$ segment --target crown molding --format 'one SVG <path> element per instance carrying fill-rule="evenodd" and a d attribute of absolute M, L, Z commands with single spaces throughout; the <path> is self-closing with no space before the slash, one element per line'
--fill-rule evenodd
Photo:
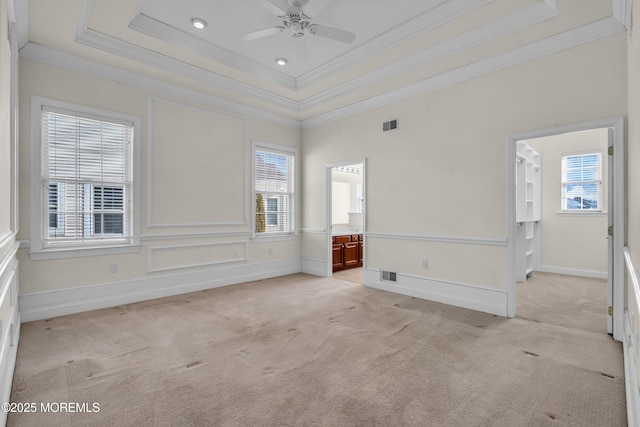
<path fill-rule="evenodd" d="M 307 119 L 302 121 L 302 128 L 308 128 L 323 124 L 391 103 L 400 101 L 441 88 L 445 87 L 510 67 L 617 34 L 626 31 L 626 27 L 617 19 L 611 16 L 529 44 L 519 48 L 443 73 L 393 91 L 364 100 L 336 110 Z"/>
<path fill-rule="evenodd" d="M 300 102 L 300 111 L 306 111 L 314 108 L 359 89 L 384 81 L 400 73 L 404 73 L 460 53 L 482 44 L 547 20 L 557 16 L 558 12 L 555 2 L 542 1 L 489 23 L 459 35 L 383 67 L 376 69 L 353 80 L 335 86 L 331 89 Z"/>
<path fill-rule="evenodd" d="M 48 48 L 29 42 L 20 51 L 20 56 L 68 69 L 115 81 L 144 89 L 149 91 L 211 107 L 242 116 L 254 118 L 294 128 L 300 128 L 301 121 L 224 99 L 216 96 L 185 88 L 136 73 Z"/>
<path fill-rule="evenodd" d="M 631 6 L 632 0 L 612 0 L 612 13 L 613 17 L 617 19 L 627 29 L 631 29 Z"/>
<path fill-rule="evenodd" d="M 87 28 L 76 35 L 75 41 L 79 43 L 157 68 L 213 86 L 257 99 L 280 107 L 293 112 L 297 112 L 298 102 L 273 93 L 235 80 L 210 71 L 135 45 L 99 32 Z"/>
<path fill-rule="evenodd" d="M 444 2 L 440 1 L 437 5 L 427 11 L 358 47 L 351 50 L 320 67 L 302 75 L 297 80 L 297 86 L 298 90 L 308 87 L 326 78 L 343 71 L 360 62 L 373 58 L 382 50 L 395 46 L 418 34 L 432 30 L 454 19 L 458 18 L 496 0 L 452 0 Z"/>
<path fill-rule="evenodd" d="M 17 43 L 18 49 L 22 48 L 28 41 L 28 16 L 29 0 L 9 0 L 9 9 L 10 21 L 15 24 L 13 28 L 15 29 L 17 37 Z"/>
<path fill-rule="evenodd" d="M 267 80 L 277 84 L 290 90 L 296 90 L 296 79 L 276 70 L 249 59 L 243 56 L 208 42 L 176 28 L 154 19 L 144 14 L 138 14 L 130 23 L 129 28 L 135 30 L 171 44 L 178 45 L 186 48 L 202 55 L 208 58 L 252 75 L 257 75 Z"/>

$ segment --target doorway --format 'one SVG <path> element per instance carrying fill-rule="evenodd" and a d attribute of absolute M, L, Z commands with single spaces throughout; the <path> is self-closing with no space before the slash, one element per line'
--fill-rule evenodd
<path fill-rule="evenodd" d="M 366 221 L 365 178 L 365 160 L 360 160 L 328 164 L 326 170 L 326 202 L 327 210 L 326 214 L 327 276 L 353 283 L 364 284 L 365 244 L 364 234 Z"/>
<path fill-rule="evenodd" d="M 509 150 L 511 165 L 509 169 L 509 290 L 508 313 L 511 318 L 518 314 L 518 291 L 522 292 L 522 310 L 529 316 L 537 294 L 540 298 L 540 308 L 547 304 L 543 300 L 555 291 L 559 297 L 572 292 L 593 291 L 594 305 L 602 300 L 602 305 L 591 314 L 606 323 L 606 330 L 618 340 L 622 338 L 623 286 L 624 186 L 623 118 L 604 120 L 518 134 L 509 138 Z M 523 222 L 518 205 L 519 197 L 518 170 L 523 144 L 536 155 L 542 174 L 540 199 L 536 201 L 542 205 L 542 214 L 530 223 Z M 575 324 L 575 309 L 562 304 L 546 313 L 542 307 L 539 316 Z M 523 275 L 523 264 L 527 269 Z M 582 276 L 585 280 L 574 280 Z M 599 138 L 599 144 L 593 141 Z"/>

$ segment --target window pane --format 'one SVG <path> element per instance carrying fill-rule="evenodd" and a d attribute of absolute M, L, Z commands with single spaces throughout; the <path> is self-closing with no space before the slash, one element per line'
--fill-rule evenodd
<path fill-rule="evenodd" d="M 67 243 L 80 243 L 96 237 L 100 239 L 131 236 L 130 228 L 127 224 L 130 206 L 126 195 L 130 193 L 132 184 L 132 152 L 133 126 L 71 115 L 46 109 L 42 116 L 42 170 L 43 180 L 48 187 L 48 207 L 47 212 L 48 232 L 43 238 L 45 245 L 54 241 L 63 241 Z"/>
<path fill-rule="evenodd" d="M 291 232 L 293 228 L 290 206 L 293 195 L 293 155 L 284 152 L 256 149 L 254 155 L 254 176 L 257 195 L 255 233 L 274 233 Z"/>
<path fill-rule="evenodd" d="M 563 156 L 562 160 L 563 180 L 563 189 L 562 210 L 595 210 L 600 209 L 601 199 L 601 153 L 587 153 L 585 154 Z"/>

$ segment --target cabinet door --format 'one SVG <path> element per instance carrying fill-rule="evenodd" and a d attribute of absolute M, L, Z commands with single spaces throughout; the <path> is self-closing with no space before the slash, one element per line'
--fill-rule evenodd
<path fill-rule="evenodd" d="M 332 247 L 332 256 L 333 270 L 339 269 L 343 267 L 344 267 L 343 258 L 343 244 L 339 243 L 340 244 L 333 244 Z"/>
<path fill-rule="evenodd" d="M 362 267 L 363 264 L 364 244 L 364 243 L 361 239 L 359 242 L 359 262 Z"/>
<path fill-rule="evenodd" d="M 359 243 L 357 242 L 352 242 L 343 244 L 343 254 L 344 266 L 347 267 L 357 266 L 359 262 L 359 253 L 358 255 Z"/>

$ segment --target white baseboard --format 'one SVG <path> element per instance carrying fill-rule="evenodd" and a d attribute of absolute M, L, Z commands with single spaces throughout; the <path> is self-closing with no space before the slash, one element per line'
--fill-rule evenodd
<path fill-rule="evenodd" d="M 306 258 L 302 258 L 302 272 L 305 273 L 316 276 L 325 277 L 327 276 L 327 266 L 326 261 L 322 260 Z"/>
<path fill-rule="evenodd" d="M 197 291 L 302 272 L 301 258 L 293 258 L 284 260 L 246 264 L 217 269 L 158 276 L 120 282 L 25 294 L 19 296 L 22 321 L 26 322 L 125 304 Z"/>
<path fill-rule="evenodd" d="M 577 269 L 561 267 L 551 266 L 547 266 L 543 265 L 535 269 L 535 271 L 558 274 L 585 277 L 601 279 L 607 279 L 607 272 L 589 270 Z"/>
<path fill-rule="evenodd" d="M 507 291 L 466 284 L 436 280 L 420 277 L 405 275 L 398 273 L 396 282 L 383 281 L 380 277 L 380 270 L 366 269 L 364 273 L 364 285 L 373 288 L 438 302 L 506 317 L 508 296 Z"/>
<path fill-rule="evenodd" d="M 631 330 L 629 315 L 628 310 L 625 314 L 625 318 L 623 342 L 624 365 L 625 375 L 626 396 L 627 418 L 627 425 L 633 427 L 640 426 L 640 392 L 638 386 L 638 379 L 636 366 L 636 359 L 632 353 L 634 349 L 632 340 L 634 335 Z"/>

